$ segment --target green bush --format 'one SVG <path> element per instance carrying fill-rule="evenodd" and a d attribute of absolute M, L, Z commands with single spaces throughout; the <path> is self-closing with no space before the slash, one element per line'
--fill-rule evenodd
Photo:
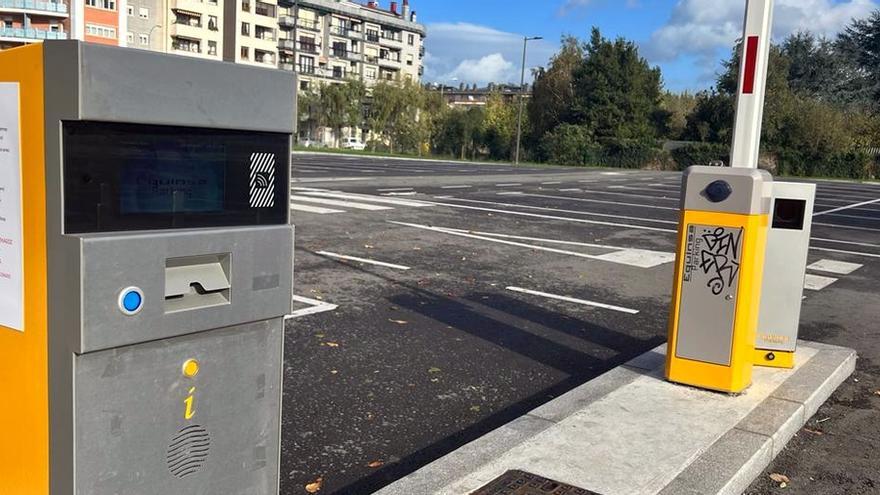
<path fill-rule="evenodd" d="M 874 157 L 864 152 L 852 150 L 848 151 L 823 154 L 805 152 L 789 149 L 776 150 L 778 161 L 778 175 L 813 177 L 830 177 L 854 179 L 872 179 L 878 176 L 878 164 Z"/>
<path fill-rule="evenodd" d="M 689 167 L 695 165 L 708 165 L 713 162 L 720 161 L 726 163 L 729 161 L 730 149 L 727 145 L 712 143 L 699 143 L 686 146 L 672 150 L 671 153 L 673 159 L 677 165 L 679 170 L 684 170 Z"/>
<path fill-rule="evenodd" d="M 561 124 L 551 131 L 545 134 L 541 147 L 541 154 L 548 162 L 561 165 L 567 165 L 584 166 L 588 164 L 588 159 L 594 146 L 591 132 L 588 127 L 568 124 Z"/>
<path fill-rule="evenodd" d="M 614 168 L 621 168 L 636 169 L 645 168 L 663 160 L 663 152 L 651 141 L 631 140 L 609 139 L 603 141 L 597 146 L 591 148 L 586 162 L 591 165 Z"/>

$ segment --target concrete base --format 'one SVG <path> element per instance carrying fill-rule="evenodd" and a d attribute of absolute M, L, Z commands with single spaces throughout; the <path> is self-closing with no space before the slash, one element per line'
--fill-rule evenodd
<path fill-rule="evenodd" d="M 659 347 L 542 406 L 377 492 L 381 495 L 467 495 L 510 469 L 519 469 L 605 495 L 640 494 L 741 494 L 843 381 L 853 373 L 857 357 L 854 350 L 801 341 L 793 371 L 755 367 L 753 385 L 741 396 L 730 396 L 672 384 L 663 379 L 665 346 Z"/>

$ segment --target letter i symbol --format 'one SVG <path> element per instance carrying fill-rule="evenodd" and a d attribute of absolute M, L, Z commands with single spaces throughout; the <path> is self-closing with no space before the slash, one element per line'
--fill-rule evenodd
<path fill-rule="evenodd" d="M 185 420 L 191 420 L 195 413 L 194 402 L 194 393 L 197 387 L 193 387 L 189 389 L 189 394 L 185 400 Z"/>

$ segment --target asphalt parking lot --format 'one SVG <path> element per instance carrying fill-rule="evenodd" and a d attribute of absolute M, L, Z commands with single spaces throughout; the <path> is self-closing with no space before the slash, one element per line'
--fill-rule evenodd
<path fill-rule="evenodd" d="M 563 393 L 664 342 L 677 227 L 680 173 L 410 161 L 331 155 L 295 154 L 291 206 L 297 231 L 295 278 L 298 307 L 287 326 L 282 452 L 282 494 L 306 493 L 305 486 L 321 479 L 322 493 L 367 494 Z M 880 185 L 820 181 L 802 320 L 802 338 L 852 347 L 860 353 L 859 369 L 768 470 L 789 476 L 788 493 L 875 493 L 879 489 L 880 351 L 876 322 L 880 298 L 875 288 L 880 272 Z M 751 493 L 772 493 L 779 487 L 765 475 L 753 485 Z"/>

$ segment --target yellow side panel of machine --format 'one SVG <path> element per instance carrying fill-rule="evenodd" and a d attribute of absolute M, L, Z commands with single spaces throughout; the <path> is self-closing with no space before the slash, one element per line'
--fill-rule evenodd
<path fill-rule="evenodd" d="M 47 495 L 49 490 L 49 431 L 47 323 L 46 199 L 45 194 L 44 119 L 43 47 L 39 43 L 0 52 L 0 82 L 18 82 L 20 94 L 20 133 L 21 139 L 24 272 L 24 332 L 0 327 L 0 438 L 0 493 L 14 495 Z"/>
<path fill-rule="evenodd" d="M 669 329 L 667 360 L 667 377 L 670 381 L 707 389 L 731 393 L 740 393 L 751 384 L 754 361 L 765 249 L 769 219 L 768 215 L 743 215 L 717 212 L 685 211 L 682 217 L 678 245 L 675 277 Z M 681 305 L 683 266 L 685 262 L 688 225 L 701 224 L 743 229 L 742 249 L 739 284 L 737 294 L 729 366 L 681 358 L 676 355 Z"/>

